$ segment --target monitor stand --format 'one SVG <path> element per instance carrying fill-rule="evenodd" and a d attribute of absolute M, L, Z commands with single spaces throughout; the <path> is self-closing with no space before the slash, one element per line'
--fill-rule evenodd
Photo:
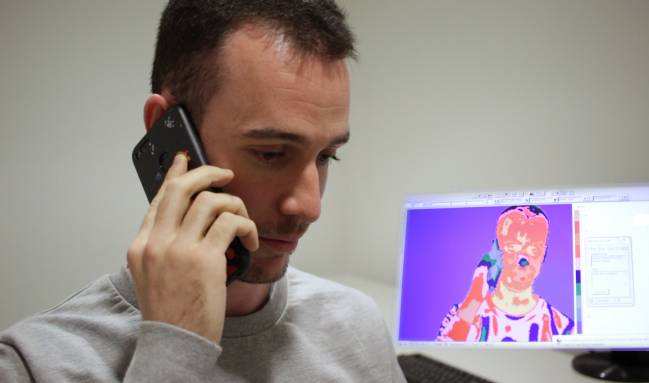
<path fill-rule="evenodd" d="M 602 380 L 624 382 L 645 382 L 649 381 L 649 352 L 645 351 L 613 351 L 609 352 L 593 352 L 576 356 L 572 362 L 573 368 L 582 374 Z"/>

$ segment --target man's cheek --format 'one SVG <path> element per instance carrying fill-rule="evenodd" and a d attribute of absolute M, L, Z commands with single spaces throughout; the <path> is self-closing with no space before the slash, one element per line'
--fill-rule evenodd
<path fill-rule="evenodd" d="M 505 266 L 509 266 L 510 267 L 516 264 L 517 258 L 517 256 L 509 253 L 504 253 L 503 258 L 503 262 Z"/>
<path fill-rule="evenodd" d="M 506 284 L 510 284 L 515 281 L 516 276 L 515 263 L 513 262 L 507 261 L 506 258 L 503 265 L 503 269 L 500 277 Z"/>
<path fill-rule="evenodd" d="M 540 273 L 541 266 L 541 262 L 533 262 L 530 267 L 531 267 L 532 271 L 532 278 L 535 279 L 537 278 Z"/>

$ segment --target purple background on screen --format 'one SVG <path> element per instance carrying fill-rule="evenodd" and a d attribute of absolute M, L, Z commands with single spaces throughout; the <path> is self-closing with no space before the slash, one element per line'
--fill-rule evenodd
<path fill-rule="evenodd" d="M 495 238 L 496 223 L 499 216 L 507 206 L 488 207 L 409 210 L 407 217 L 402 282 L 399 340 L 431 341 L 436 338 L 442 320 L 452 306 L 461 302 L 468 292 L 474 271 L 482 256 L 491 249 L 492 242 Z M 533 288 L 535 293 L 546 299 L 549 303 L 574 320 L 572 209 L 569 205 L 538 205 L 549 218 L 550 226 L 547 256 Z"/>

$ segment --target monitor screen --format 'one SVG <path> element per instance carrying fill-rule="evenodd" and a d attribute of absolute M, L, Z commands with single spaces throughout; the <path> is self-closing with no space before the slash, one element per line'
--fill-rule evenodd
<path fill-rule="evenodd" d="M 401 346 L 418 345 L 434 346 L 551 347 L 601 349 L 649 349 L 649 184 L 611 187 L 412 196 L 407 198 L 404 205 L 403 236 L 399 275 L 397 341 Z"/>

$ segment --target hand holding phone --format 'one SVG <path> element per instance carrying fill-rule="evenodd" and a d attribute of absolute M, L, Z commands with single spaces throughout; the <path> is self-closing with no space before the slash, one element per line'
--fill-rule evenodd
<path fill-rule="evenodd" d="M 240 244 L 253 252 L 258 246 L 258 236 L 255 224 L 249 219 L 244 203 L 238 198 L 229 194 L 206 191 L 210 187 L 220 188 L 232 181 L 233 173 L 229 170 L 207 165 L 190 169 L 190 155 L 178 154 L 171 158 L 164 172 L 163 180 L 151 202 L 143 223 L 128 251 L 128 264 L 134 282 L 138 303 L 143 319 L 168 323 L 185 329 L 218 343 L 221 338 L 225 314 L 227 273 L 227 255 L 234 238 L 240 238 Z"/>
<path fill-rule="evenodd" d="M 188 169 L 192 169 L 208 164 L 200 140 L 189 115 L 182 106 L 177 105 L 168 109 L 156 122 L 151 130 L 138 142 L 132 153 L 133 162 L 148 199 L 150 203 L 162 185 L 166 174 L 176 153 L 181 152 L 186 154 L 189 160 Z M 249 253 L 236 237 L 226 252 L 227 262 L 227 284 L 242 276 L 247 270 L 249 263 Z M 222 192 L 217 188 L 209 187 L 205 189 L 215 193 Z"/>

